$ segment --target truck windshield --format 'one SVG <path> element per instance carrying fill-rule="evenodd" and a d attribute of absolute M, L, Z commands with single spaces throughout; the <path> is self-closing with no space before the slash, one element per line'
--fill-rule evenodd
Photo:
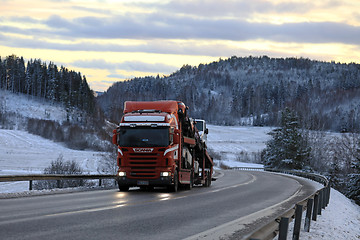
<path fill-rule="evenodd" d="M 197 122 L 196 120 L 196 127 L 198 130 L 199 131 L 204 131 L 203 126 L 203 121 L 198 120 Z"/>
<path fill-rule="evenodd" d="M 154 128 L 148 127 L 138 127 L 134 128 L 128 127 L 121 127 L 120 129 L 118 141 L 119 146 L 126 147 L 164 147 L 169 145 L 169 127 L 158 127 Z"/>

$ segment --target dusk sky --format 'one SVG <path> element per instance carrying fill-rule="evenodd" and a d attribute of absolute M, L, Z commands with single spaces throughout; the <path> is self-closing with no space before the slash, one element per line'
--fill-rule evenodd
<path fill-rule="evenodd" d="M 0 54 L 2 58 L 12 54 L 25 57 L 25 61 L 36 58 L 78 71 L 85 75 L 92 89 L 98 91 L 104 91 L 114 82 L 141 76 L 167 75 L 177 70 L 185 64 L 196 66 L 202 63 L 208 63 L 233 56 L 241 57 L 266 55 L 270 57 L 302 57 L 311 59 L 346 63 L 353 62 L 360 63 L 360 0 L 296 0 L 292 1 L 276 0 L 179 0 L 172 1 L 161 0 L 73 0 L 0 0 Z"/>

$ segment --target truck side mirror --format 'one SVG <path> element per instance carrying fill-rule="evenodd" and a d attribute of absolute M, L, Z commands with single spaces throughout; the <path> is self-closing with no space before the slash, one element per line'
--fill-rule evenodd
<path fill-rule="evenodd" d="M 210 133 L 209 132 L 208 128 L 206 128 L 204 133 L 206 134 Z"/>
<path fill-rule="evenodd" d="M 113 131 L 112 142 L 113 144 L 117 145 L 117 129 L 114 129 Z"/>
<path fill-rule="evenodd" d="M 175 129 L 174 132 L 173 143 L 175 144 L 179 144 L 180 142 L 180 130 L 179 129 Z"/>

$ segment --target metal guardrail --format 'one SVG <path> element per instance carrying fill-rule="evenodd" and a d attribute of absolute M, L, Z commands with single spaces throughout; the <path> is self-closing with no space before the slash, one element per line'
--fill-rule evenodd
<path fill-rule="evenodd" d="M 264 171 L 288 174 L 294 175 L 310 179 L 320 183 L 325 186 L 309 196 L 298 202 L 292 207 L 284 211 L 284 213 L 274 218 L 267 224 L 258 228 L 253 232 L 242 239 L 247 240 L 264 240 L 273 239 L 279 234 L 278 240 L 286 240 L 287 238 L 289 222 L 295 220 L 292 239 L 296 240 L 300 239 L 300 234 L 302 215 L 306 209 L 306 213 L 304 227 L 305 231 L 309 232 L 310 228 L 311 220 L 316 221 L 318 215 L 321 215 L 322 210 L 329 204 L 330 196 L 330 187 L 328 179 L 326 177 L 317 174 L 291 170 L 284 170 L 265 168 L 255 168 L 237 167 L 231 168 L 236 170 L 259 171 Z"/>
<path fill-rule="evenodd" d="M 0 175 L 0 182 L 24 181 L 29 181 L 29 190 L 32 190 L 33 181 L 40 180 L 57 180 L 57 185 L 60 186 L 61 179 L 62 180 L 79 180 L 94 179 L 98 179 L 99 181 L 99 186 L 103 185 L 102 184 L 102 180 L 105 179 L 115 179 L 115 175 L 109 174 L 84 174 L 80 175 L 64 174 L 36 174 L 34 175 Z"/>

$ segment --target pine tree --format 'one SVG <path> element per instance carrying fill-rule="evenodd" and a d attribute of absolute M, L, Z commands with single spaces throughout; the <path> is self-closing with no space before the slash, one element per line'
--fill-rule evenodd
<path fill-rule="evenodd" d="M 309 162 L 310 148 L 307 142 L 303 136 L 300 132 L 298 120 L 297 116 L 287 108 L 282 112 L 281 122 L 281 126 L 269 133 L 273 137 L 266 144 L 263 156 L 264 165 L 271 168 L 292 169 L 305 169 L 309 166 Z"/>
<path fill-rule="evenodd" d="M 28 95 L 32 95 L 32 83 L 33 85 L 32 78 L 32 59 L 30 63 L 30 61 L 28 61 L 25 75 L 25 92 L 23 93 L 26 93 Z"/>
<path fill-rule="evenodd" d="M 51 61 L 48 66 L 47 73 L 48 85 L 47 87 L 46 98 L 52 101 L 56 101 L 57 97 L 56 99 L 57 83 L 57 67 Z"/>
<path fill-rule="evenodd" d="M 17 91 L 21 93 L 24 93 L 25 91 L 25 65 L 23 57 L 19 58 L 18 59 L 18 64 L 17 62 L 18 70 L 18 89 Z"/>

